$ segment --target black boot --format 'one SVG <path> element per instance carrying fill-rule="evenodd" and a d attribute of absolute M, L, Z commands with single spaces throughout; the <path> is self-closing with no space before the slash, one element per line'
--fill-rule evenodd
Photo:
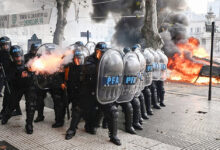
<path fill-rule="evenodd" d="M 10 118 L 11 118 L 12 110 L 8 109 L 10 108 L 5 108 L 4 112 L 2 114 L 2 123 L 1 121 L 2 125 L 8 124 L 7 123 Z"/>
<path fill-rule="evenodd" d="M 146 86 L 143 92 L 146 106 L 147 114 L 149 115 L 153 115 L 153 110 L 151 108 L 151 92 L 148 86 Z"/>
<path fill-rule="evenodd" d="M 65 110 L 65 108 L 63 102 L 59 102 L 58 104 L 57 100 L 57 99 L 53 101 L 57 104 L 55 105 L 54 103 L 55 118 L 55 122 L 52 126 L 52 128 L 58 128 L 63 126 L 64 124 Z M 59 100 L 61 100 L 60 98 Z"/>
<path fill-rule="evenodd" d="M 22 115 L 22 113 L 16 110 L 12 112 L 12 116 L 17 116 Z"/>
<path fill-rule="evenodd" d="M 164 98 L 165 92 L 164 85 L 164 81 L 157 81 L 157 85 L 158 97 L 160 100 L 160 105 L 161 107 L 165 107 L 166 105 L 164 103 Z"/>
<path fill-rule="evenodd" d="M 8 124 L 7 123 L 9 119 L 10 118 L 3 115 L 1 123 L 2 123 L 2 125 Z"/>
<path fill-rule="evenodd" d="M 135 130 L 132 125 L 133 119 L 133 110 L 132 106 L 130 102 L 125 103 L 121 104 L 123 109 L 123 111 L 125 115 L 125 131 L 131 134 L 136 134 Z"/>
<path fill-rule="evenodd" d="M 140 116 L 139 122 L 142 126 L 144 119 L 141 117 Z"/>
<path fill-rule="evenodd" d="M 17 116 L 22 115 L 21 109 L 19 103 L 16 108 L 12 113 L 12 116 Z"/>
<path fill-rule="evenodd" d="M 36 105 L 36 101 L 32 95 L 30 94 L 32 93 L 28 93 L 26 96 L 25 94 L 26 98 L 26 127 L 25 125 L 26 133 L 28 134 L 32 134 L 33 132 L 33 124 L 34 116 Z"/>
<path fill-rule="evenodd" d="M 68 129 L 66 133 L 65 139 L 68 140 L 72 138 L 74 135 L 75 137 L 76 131 L 77 130 L 72 130 Z"/>
<path fill-rule="evenodd" d="M 99 110 L 95 107 L 93 107 L 89 108 L 89 109 L 85 111 L 84 120 L 85 118 L 85 125 L 84 127 L 86 132 L 90 134 L 94 134 L 92 135 L 96 134 L 96 129 L 97 131 L 96 124 L 98 124 L 94 121 L 96 121 L 97 110 Z"/>
<path fill-rule="evenodd" d="M 44 118 L 46 117 L 42 116 L 37 116 L 37 117 L 34 121 L 35 123 L 39 122 L 44 121 Z"/>
<path fill-rule="evenodd" d="M 140 96 L 139 95 L 140 107 L 141 111 L 141 115 L 143 119 L 149 119 L 149 118 L 146 111 L 146 106 L 144 96 L 142 92 Z"/>
<path fill-rule="evenodd" d="M 155 83 L 155 81 L 153 81 L 151 87 L 151 95 L 153 108 L 157 109 L 161 109 L 159 105 L 158 104 L 157 90 Z"/>
<path fill-rule="evenodd" d="M 72 109 L 72 116 L 71 123 L 69 128 L 66 132 L 66 134 L 65 139 L 68 140 L 72 138 L 74 136 L 75 136 L 77 128 L 77 126 L 80 120 L 82 114 L 82 110 L 78 107 L 76 107 Z"/>
<path fill-rule="evenodd" d="M 133 126 L 135 129 L 142 130 L 143 129 L 140 123 L 139 123 L 141 115 L 140 108 L 140 103 L 138 98 L 136 97 L 134 97 L 132 101 L 131 102 L 131 103 L 133 107 Z"/>
<path fill-rule="evenodd" d="M 114 106 L 111 106 L 109 111 L 105 111 L 107 112 L 105 115 L 105 116 L 108 121 L 108 125 L 109 133 L 110 141 L 116 145 L 119 145 L 117 146 L 121 145 L 120 139 L 117 136 L 117 131 L 118 127 L 117 129 L 118 117 L 118 112 L 117 107 L 113 105 Z"/>
<path fill-rule="evenodd" d="M 32 134 L 33 132 L 33 125 L 29 124 L 26 124 L 25 128 L 26 130 L 27 135 L 28 134 Z"/>
<path fill-rule="evenodd" d="M 63 126 L 64 124 L 64 122 L 54 122 L 56 123 L 52 124 L 52 128 L 58 128 Z"/>

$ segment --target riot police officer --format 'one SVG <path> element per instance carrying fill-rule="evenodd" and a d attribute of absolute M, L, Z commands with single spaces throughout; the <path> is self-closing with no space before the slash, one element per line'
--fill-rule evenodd
<path fill-rule="evenodd" d="M 41 94 L 40 94 L 42 97 L 37 100 L 39 100 L 37 109 L 38 109 L 39 114 L 42 114 L 42 115 L 36 118 L 35 123 L 36 121 L 38 122 L 43 120 L 44 119 L 43 115 L 44 104 L 43 100 L 46 96 L 46 93 L 49 92 L 52 98 L 54 105 L 55 118 L 55 122 L 56 123 L 52 124 L 52 128 L 56 128 L 61 127 L 64 125 L 65 112 L 64 93 L 65 93 L 63 89 L 64 77 L 64 72 L 57 72 L 53 74 L 43 75 L 43 80 L 47 82 L 48 81 L 53 83 L 49 83 L 48 87 L 41 86 L 38 81 L 37 85 L 41 90 L 40 89 Z M 37 55 L 40 57 L 45 53 L 48 55 L 49 55 L 58 47 L 54 44 L 52 43 L 48 43 L 40 46 L 38 49 Z M 40 80 L 42 76 L 42 74 L 40 74 L 36 76 L 36 80 Z M 48 84 L 44 85 L 47 86 L 47 85 Z M 38 95 L 39 96 L 39 92 Z M 40 105 L 39 103 L 40 101 Z"/>
<path fill-rule="evenodd" d="M 159 102 L 161 107 L 165 107 L 166 105 L 164 103 L 164 97 L 165 93 L 164 84 L 164 80 L 166 80 L 166 74 L 168 59 L 166 55 L 159 49 L 158 48 L 157 52 L 160 57 L 160 78 L 159 80 L 155 82 L 157 90 L 157 94 Z"/>
<path fill-rule="evenodd" d="M 6 76 L 8 76 L 9 64 L 11 64 L 12 61 L 9 53 L 11 45 L 11 40 L 6 36 L 4 36 L 0 38 L 0 63 L 2 64 L 3 68 L 1 70 L 1 75 L 3 70 L 4 69 Z M 2 117 L 2 113 L 4 112 L 6 103 L 7 103 L 6 99 L 8 99 L 7 96 L 8 98 L 10 94 L 10 90 L 9 92 L 7 87 L 6 89 L 5 87 L 4 91 L 4 95 L 3 99 L 2 108 L 0 115 L 0 120 Z M 13 116 L 20 115 L 22 114 L 21 111 L 19 104 L 16 106 L 16 110 L 13 112 Z M 6 80 L 2 78 L 1 81 L 0 90 L 2 90 L 2 86 L 4 85 L 4 80 Z"/>
<path fill-rule="evenodd" d="M 97 82 L 98 78 L 97 76 L 97 72 L 99 65 L 100 60 L 104 54 L 108 50 L 105 42 L 98 42 L 95 48 L 95 52 L 93 55 L 89 56 L 87 60 L 83 69 L 84 78 L 82 84 L 84 91 L 83 91 L 86 99 L 90 98 L 90 106 L 92 106 L 90 112 L 94 112 L 89 115 L 95 114 L 94 115 L 96 114 L 96 110 L 97 102 L 98 100 L 98 105 L 103 112 L 106 119 L 107 119 L 109 132 L 110 141 L 117 145 L 121 145 L 119 138 L 117 136 L 117 128 L 118 112 L 117 108 L 114 102 L 106 104 L 102 104 L 97 98 L 98 97 L 98 93 L 96 93 L 96 85 L 98 86 Z M 94 120 L 96 120 L 91 117 L 91 126 L 89 127 L 94 128 L 96 124 L 94 121 Z"/>
<path fill-rule="evenodd" d="M 8 76 L 8 80 L 11 90 L 11 95 L 7 98 L 7 102 L 5 110 L 3 114 L 2 123 L 3 125 L 7 123 L 10 118 L 13 111 L 16 107 L 20 100 L 23 95 L 25 96 L 26 104 L 26 126 L 25 126 L 27 134 L 32 134 L 33 132 L 33 120 L 36 104 L 36 93 L 35 91 L 36 87 L 34 86 L 33 79 L 33 73 L 29 72 L 28 71 L 24 64 L 23 55 L 23 51 L 20 46 L 15 45 L 10 48 L 10 54 L 13 60 L 13 62 L 9 64 Z"/>
<path fill-rule="evenodd" d="M 160 78 L 160 68 L 159 64 L 160 58 L 156 51 L 152 49 L 149 49 L 149 50 L 154 57 L 153 70 L 153 80 L 151 86 L 150 84 L 151 97 L 153 108 L 157 109 L 161 109 L 161 108 L 158 104 L 157 89 L 156 84 L 156 80 L 157 82 Z"/>
<path fill-rule="evenodd" d="M 88 108 L 87 103 L 84 103 L 81 101 L 79 93 L 80 93 L 82 78 L 82 68 L 86 57 L 83 52 L 83 51 L 77 48 L 77 49 L 74 50 L 74 56 L 73 63 L 69 64 L 68 68 L 65 69 L 65 76 L 69 78 L 67 78 L 65 79 L 67 84 L 68 95 L 70 100 L 72 104 L 72 117 L 70 126 L 66 133 L 66 137 L 64 137 L 68 140 L 72 138 L 75 135 L 78 123 L 79 123 L 81 117 L 83 117 L 85 120 L 85 124 L 86 124 L 90 121 L 84 116 L 87 115 L 86 112 L 85 108 Z M 89 125 L 85 125 L 85 127 L 87 126 Z M 92 133 L 91 129 L 90 132 L 91 133 Z"/>
<path fill-rule="evenodd" d="M 34 121 L 35 122 L 40 122 L 44 120 L 44 117 L 43 113 L 44 109 L 44 100 L 46 97 L 46 91 L 44 90 L 39 89 L 41 88 L 36 88 L 37 98 L 37 106 L 36 108 L 38 112 L 38 116 L 37 117 Z M 40 44 L 36 43 L 35 43 L 31 44 L 31 45 L 30 49 L 28 53 L 24 55 L 25 63 L 26 65 L 29 61 L 29 60 L 34 58 L 34 56 L 35 58 L 37 53 L 39 46 L 40 48 Z"/>
<path fill-rule="evenodd" d="M 28 53 L 24 55 L 25 63 L 25 65 L 28 61 L 36 56 L 38 48 L 40 47 L 40 44 L 33 43 L 33 45 L 32 43 L 30 49 Z"/>

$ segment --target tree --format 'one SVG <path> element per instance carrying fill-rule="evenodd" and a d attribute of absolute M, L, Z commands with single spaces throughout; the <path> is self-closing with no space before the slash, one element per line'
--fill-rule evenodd
<path fill-rule="evenodd" d="M 157 0 L 146 0 L 145 5 L 146 12 L 145 17 L 144 25 L 142 29 L 142 34 L 146 42 L 146 46 L 149 47 L 151 47 L 155 49 L 159 49 L 162 48 L 164 43 L 158 31 L 157 24 L 157 13 L 156 4 Z"/>
<path fill-rule="evenodd" d="M 67 23 L 67 18 L 66 20 L 68 10 L 70 7 L 72 0 L 56 0 L 57 4 L 57 11 L 58 9 L 57 17 L 57 21 L 56 28 L 54 34 L 53 43 L 57 44 L 58 45 L 62 45 L 62 43 L 64 35 L 64 30 Z"/>

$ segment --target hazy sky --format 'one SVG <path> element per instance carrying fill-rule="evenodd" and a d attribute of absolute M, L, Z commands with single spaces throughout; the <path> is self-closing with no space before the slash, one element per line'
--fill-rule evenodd
<path fill-rule="evenodd" d="M 215 0 L 187 0 L 188 5 L 192 11 L 198 14 L 203 14 L 207 12 L 208 6 L 208 2 L 211 2 Z"/>

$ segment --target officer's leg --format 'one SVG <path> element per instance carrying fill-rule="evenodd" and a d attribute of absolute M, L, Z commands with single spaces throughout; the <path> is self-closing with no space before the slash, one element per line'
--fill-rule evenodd
<path fill-rule="evenodd" d="M 28 134 L 32 134 L 33 132 L 33 124 L 34 116 L 36 105 L 37 96 L 36 91 L 34 87 L 30 87 L 25 91 L 26 107 L 26 124 L 25 129 L 26 127 L 26 133 Z"/>
<path fill-rule="evenodd" d="M 143 91 L 145 101 L 147 113 L 149 115 L 153 115 L 153 111 L 151 107 L 151 92 L 149 86 L 146 86 L 144 90 Z"/>
<path fill-rule="evenodd" d="M 139 124 L 141 114 L 140 109 L 140 103 L 138 97 L 134 97 L 132 101 L 131 102 L 133 109 L 133 126 L 135 129 L 142 130 L 143 129 L 140 123 Z"/>
<path fill-rule="evenodd" d="M 165 107 L 166 105 L 164 103 L 164 98 L 165 92 L 164 85 L 164 81 L 157 81 L 157 84 L 158 96 L 160 100 L 160 106 Z"/>
<path fill-rule="evenodd" d="M 2 92 L 2 91 L 4 84 L 4 80 L 1 74 L 0 77 L 0 97 L 3 97 Z"/>
<path fill-rule="evenodd" d="M 155 81 L 153 81 L 150 87 L 152 96 L 152 100 L 153 108 L 158 109 L 160 109 L 160 106 L 158 104 L 157 91 L 156 84 L 155 86 Z"/>
<path fill-rule="evenodd" d="M 142 92 L 141 93 L 139 97 L 140 104 L 141 114 L 141 115 L 143 119 L 149 119 L 148 115 L 147 117 L 146 106 L 144 96 Z"/>
<path fill-rule="evenodd" d="M 97 112 L 98 108 L 97 107 L 93 105 L 93 106 L 88 109 L 89 110 L 84 110 L 85 127 L 85 131 L 88 133 L 92 134 L 96 134 L 96 125 L 97 125 L 96 121 L 97 117 L 95 116 L 97 116 Z"/>
<path fill-rule="evenodd" d="M 133 110 L 132 106 L 130 102 L 126 102 L 126 103 L 119 104 L 121 105 L 125 115 L 125 131 L 132 134 L 136 134 L 136 133 L 132 125 L 133 121 Z"/>
<path fill-rule="evenodd" d="M 64 103 L 62 99 L 62 95 L 63 93 L 62 89 L 53 89 L 50 91 L 54 104 L 55 118 L 55 122 L 52 126 L 52 128 L 56 128 L 61 127 L 64 125 L 65 109 Z"/>
<path fill-rule="evenodd" d="M 12 116 L 12 112 L 13 112 L 17 105 L 18 102 L 19 104 L 20 99 L 16 98 L 19 96 L 17 95 L 23 95 L 24 91 L 22 89 L 18 90 L 19 89 L 15 90 L 11 90 L 11 94 L 8 94 L 5 98 L 5 102 L 4 106 L 5 108 L 2 115 L 2 124 L 6 124 L 11 117 Z"/>
<path fill-rule="evenodd" d="M 12 95 L 11 94 L 10 95 L 6 87 L 5 89 L 4 89 L 4 94 L 2 106 L 1 114 L 3 114 L 5 110 L 6 106 L 8 102 L 7 101 L 11 98 L 8 98 Z"/>
<path fill-rule="evenodd" d="M 8 101 L 10 100 L 10 96 L 11 96 L 8 92 L 6 87 L 4 90 L 4 95 L 2 105 L 2 109 L 0 113 L 0 119 L 2 119 L 2 116 L 5 111 L 7 102 Z"/>
<path fill-rule="evenodd" d="M 97 128 L 100 127 L 101 121 L 105 119 L 103 118 L 104 116 L 102 110 L 99 108 L 98 108 L 96 116 L 96 126 Z"/>
<path fill-rule="evenodd" d="M 118 115 L 119 115 L 117 107 L 113 104 L 108 104 L 106 105 L 101 105 L 103 111 L 106 118 L 108 122 L 109 135 L 110 139 L 111 142 L 117 145 L 121 145 L 120 139 L 117 136 L 117 131 Z"/>
<path fill-rule="evenodd" d="M 17 105 L 16 103 L 15 109 L 12 113 L 12 117 L 13 116 L 23 115 L 22 114 L 20 106 L 20 100 L 22 99 L 23 93 L 24 92 L 21 92 L 17 94 L 16 98 L 17 100 L 16 99 Z"/>
<path fill-rule="evenodd" d="M 74 136 L 75 136 L 76 131 L 77 127 L 78 124 L 82 115 L 82 110 L 78 107 L 73 107 L 72 110 L 72 116 L 71 123 L 69 128 L 66 132 L 66 134 L 65 139 L 68 140 L 72 138 Z"/>
<path fill-rule="evenodd" d="M 40 122 L 44 120 L 44 118 L 45 118 L 43 114 L 44 110 L 44 100 L 46 97 L 46 95 L 47 91 L 45 90 L 36 89 L 37 95 L 37 107 L 38 115 L 36 119 L 35 118 L 34 122 Z"/>

